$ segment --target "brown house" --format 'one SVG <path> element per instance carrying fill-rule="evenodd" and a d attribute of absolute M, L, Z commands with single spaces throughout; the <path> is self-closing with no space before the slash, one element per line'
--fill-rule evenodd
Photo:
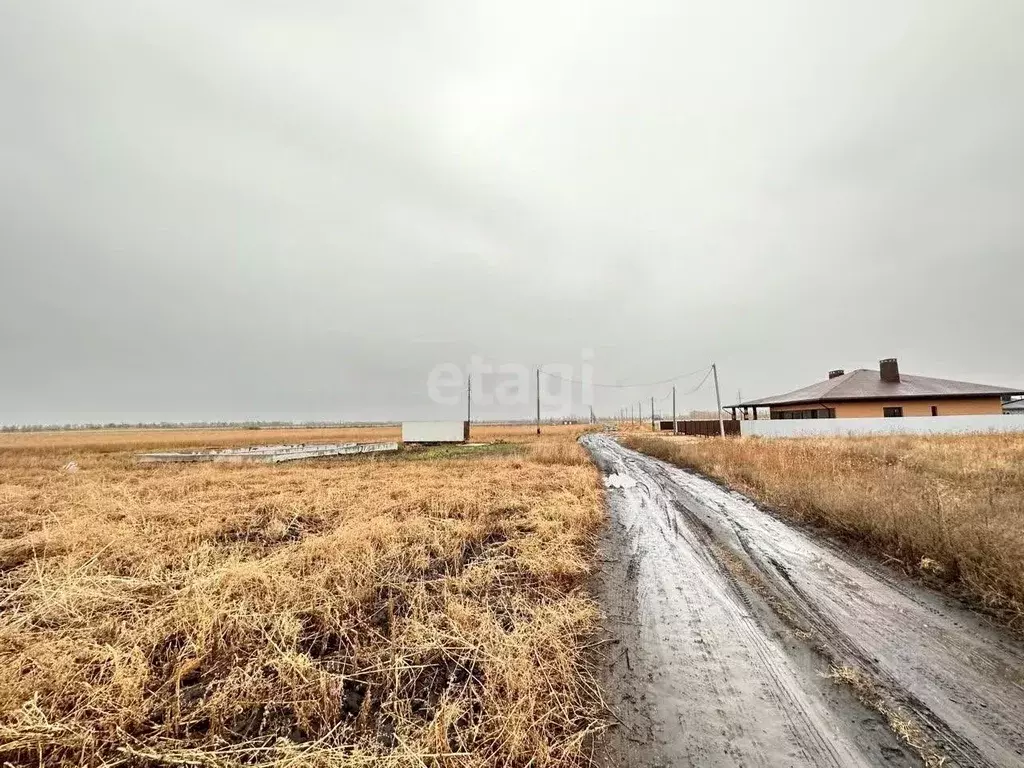
<path fill-rule="evenodd" d="M 1003 398 L 1024 393 L 1017 389 L 911 375 L 901 374 L 895 358 L 880 360 L 880 370 L 859 369 L 848 373 L 842 370 L 831 371 L 827 380 L 784 394 L 727 406 L 736 418 L 738 412 L 744 418 L 757 418 L 757 408 L 770 408 L 770 419 L 884 417 L 1001 414 Z"/>

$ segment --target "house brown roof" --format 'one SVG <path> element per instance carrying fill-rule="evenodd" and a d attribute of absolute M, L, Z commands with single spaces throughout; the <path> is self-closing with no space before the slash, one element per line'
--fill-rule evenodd
<path fill-rule="evenodd" d="M 839 401 L 984 396 L 998 396 L 1024 394 L 1024 390 L 1018 388 L 993 386 L 913 375 L 900 374 L 900 382 L 888 382 L 881 380 L 879 370 L 858 369 L 843 375 L 783 394 L 739 403 L 729 407 L 739 407 L 770 406 Z"/>

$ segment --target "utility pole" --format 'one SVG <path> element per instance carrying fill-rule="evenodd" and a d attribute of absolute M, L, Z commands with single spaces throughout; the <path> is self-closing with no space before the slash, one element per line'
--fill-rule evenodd
<path fill-rule="evenodd" d="M 471 402 L 472 382 L 471 375 L 467 377 L 467 423 L 471 423 L 472 418 L 471 417 L 472 410 L 471 409 Z"/>
<path fill-rule="evenodd" d="M 654 404 L 654 400 L 653 395 L 650 399 L 651 407 L 651 422 L 652 432 L 655 431 L 655 421 Z"/>
<path fill-rule="evenodd" d="M 716 364 L 713 363 L 712 368 L 715 388 L 717 408 L 717 412 L 720 428 L 720 434 L 724 439 L 725 435 L 724 420 L 723 420 L 719 387 L 719 383 Z"/>
<path fill-rule="evenodd" d="M 676 388 L 673 384 L 672 391 L 672 409 L 673 431 L 673 435 L 678 435 L 678 425 L 676 411 Z"/>
<path fill-rule="evenodd" d="M 541 368 L 539 365 L 536 372 L 536 433 L 539 437 L 541 433 L 541 416 L 540 393 L 540 380 Z"/>

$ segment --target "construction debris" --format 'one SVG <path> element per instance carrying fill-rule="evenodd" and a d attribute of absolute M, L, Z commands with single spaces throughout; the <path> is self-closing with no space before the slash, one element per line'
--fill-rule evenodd
<path fill-rule="evenodd" d="M 244 462 L 273 463 L 305 459 L 330 457 L 343 455 L 398 451 L 398 442 L 378 443 L 302 444 L 257 446 L 204 451 L 166 452 L 138 454 L 137 459 L 144 463 Z"/>

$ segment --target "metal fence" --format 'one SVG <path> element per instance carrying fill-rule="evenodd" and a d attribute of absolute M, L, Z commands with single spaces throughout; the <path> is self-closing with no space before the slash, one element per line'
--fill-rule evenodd
<path fill-rule="evenodd" d="M 720 436 L 720 428 L 719 421 L 714 419 L 702 420 L 681 420 L 677 422 L 679 434 L 712 437 Z M 740 436 L 740 427 L 741 421 L 727 419 L 723 421 L 726 436 Z M 673 432 L 672 420 L 662 420 L 659 424 L 660 432 Z"/>

